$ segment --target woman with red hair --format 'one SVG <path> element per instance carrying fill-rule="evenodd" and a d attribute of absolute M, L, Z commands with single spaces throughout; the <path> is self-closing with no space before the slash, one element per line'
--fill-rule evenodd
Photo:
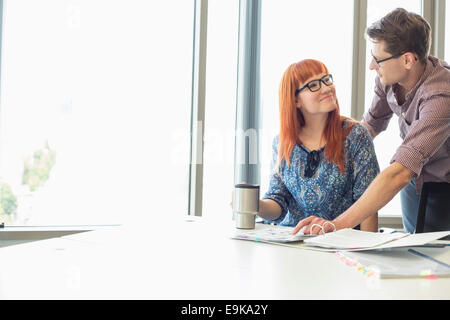
<path fill-rule="evenodd" d="M 316 60 L 308 59 L 289 65 L 282 78 L 279 89 L 280 132 L 273 142 L 273 160 L 269 188 L 260 202 L 260 209 L 258 215 L 268 222 L 286 226 L 296 226 L 298 222 L 310 216 L 315 216 L 328 220 L 333 220 L 351 206 L 361 195 L 379 172 L 379 168 L 370 134 L 364 125 L 340 115 L 333 78 L 324 64 Z M 377 231 L 377 213 L 362 222 L 359 228 L 366 231 Z"/>

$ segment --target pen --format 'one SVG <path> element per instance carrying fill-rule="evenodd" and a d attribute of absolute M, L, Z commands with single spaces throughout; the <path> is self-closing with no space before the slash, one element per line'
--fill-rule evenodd
<path fill-rule="evenodd" d="M 432 261 L 448 268 L 450 268 L 450 265 L 449 265 L 445 263 L 435 259 L 429 256 L 419 252 L 413 249 L 408 249 L 408 252 L 412 252 L 411 253 L 419 256 Z"/>
<path fill-rule="evenodd" d="M 448 246 L 450 246 L 450 244 L 446 244 L 432 243 L 428 243 L 430 244 L 426 244 L 417 246 L 415 247 L 429 247 L 440 248 L 444 248 Z"/>
<path fill-rule="evenodd" d="M 381 233 L 389 233 L 389 234 L 398 232 L 401 232 L 395 229 L 389 228 L 380 228 L 379 231 Z"/>

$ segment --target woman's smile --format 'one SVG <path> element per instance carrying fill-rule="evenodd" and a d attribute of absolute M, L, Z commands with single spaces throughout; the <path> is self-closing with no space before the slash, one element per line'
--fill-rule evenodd
<path fill-rule="evenodd" d="M 331 94 L 327 95 L 321 98 L 319 101 L 324 101 L 330 99 L 334 98 L 333 97 L 333 96 L 334 95 Z"/>

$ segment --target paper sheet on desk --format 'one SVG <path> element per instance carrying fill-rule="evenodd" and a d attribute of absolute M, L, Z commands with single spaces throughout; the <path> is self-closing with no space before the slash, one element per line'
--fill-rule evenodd
<path fill-rule="evenodd" d="M 372 248 L 403 237 L 408 236 L 408 234 L 402 233 L 391 233 L 393 234 L 366 232 L 347 228 L 315 237 L 304 241 L 308 245 L 341 250 L 346 249 L 350 250 L 351 249 Z"/>
<path fill-rule="evenodd" d="M 396 233 L 391 234 L 367 232 L 350 229 L 343 229 L 336 232 L 333 232 L 313 238 L 304 240 L 304 243 L 313 249 L 314 247 L 325 248 L 325 250 L 338 251 L 356 251 L 380 249 L 415 246 L 423 245 L 446 236 L 450 234 L 450 231 L 424 233 L 420 234 Z"/>
<path fill-rule="evenodd" d="M 397 240 L 391 243 L 387 243 L 379 246 L 375 249 L 391 248 L 408 247 L 421 246 L 429 243 L 433 241 L 444 237 L 450 235 L 450 231 L 441 231 L 439 232 L 430 232 L 414 234 L 411 234 L 406 237 Z"/>

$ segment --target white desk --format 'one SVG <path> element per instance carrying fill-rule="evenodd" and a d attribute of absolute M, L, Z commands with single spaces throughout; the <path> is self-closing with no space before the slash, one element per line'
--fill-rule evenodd
<path fill-rule="evenodd" d="M 450 299 L 450 278 L 426 279 L 381 279 L 367 278 L 341 261 L 332 253 L 298 249 L 269 244 L 230 239 L 228 225 L 199 221 L 193 222 L 177 221 L 164 228 L 173 232 L 173 240 L 164 240 L 156 222 L 154 226 L 114 227 L 0 248 L 0 299 L 226 299 L 444 299 Z M 441 250 L 440 260 L 450 264 L 450 249 L 428 248 L 425 250 Z"/>

